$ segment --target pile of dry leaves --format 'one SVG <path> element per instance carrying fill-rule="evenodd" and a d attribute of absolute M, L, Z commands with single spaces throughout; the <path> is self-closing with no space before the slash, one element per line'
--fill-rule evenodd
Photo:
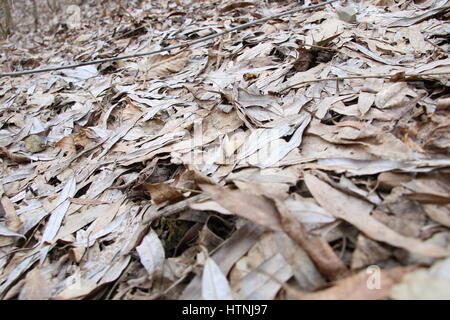
<path fill-rule="evenodd" d="M 196 44 L 150 56 L 17 77 L 0 77 L 0 299 L 407 299 L 450 298 L 450 179 L 449 0 L 365 0 L 334 2 L 325 6 L 281 17 Z M 50 12 L 43 1 L 39 4 L 41 23 L 36 32 L 25 0 L 15 2 L 16 33 L 1 43 L 0 72 L 11 72 L 67 64 L 161 49 L 209 36 L 249 22 L 312 4 L 308 1 L 244 1 L 180 0 L 176 1 L 91 1 Z"/>

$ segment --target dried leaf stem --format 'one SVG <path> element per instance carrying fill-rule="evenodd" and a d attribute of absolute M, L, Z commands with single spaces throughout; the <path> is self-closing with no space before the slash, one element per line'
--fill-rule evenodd
<path fill-rule="evenodd" d="M 350 76 L 340 77 L 333 77 L 318 79 L 306 80 L 298 82 L 280 90 L 279 93 L 281 93 L 287 90 L 299 85 L 318 82 L 325 81 L 337 81 L 351 79 L 368 79 L 372 78 L 379 79 L 390 79 L 399 74 L 401 72 L 397 72 L 393 74 L 369 75 Z M 402 75 L 398 82 L 404 79 L 420 77 L 426 76 L 443 75 L 449 75 L 449 72 L 431 72 L 429 73 L 409 73 L 411 74 L 406 73 Z"/>

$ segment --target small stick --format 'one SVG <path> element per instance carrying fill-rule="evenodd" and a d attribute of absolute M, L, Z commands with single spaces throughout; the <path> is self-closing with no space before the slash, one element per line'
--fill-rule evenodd
<path fill-rule="evenodd" d="M 344 77 L 334 77 L 318 79 L 307 80 L 298 82 L 280 90 L 279 93 L 283 92 L 294 87 L 299 85 L 318 82 L 327 81 L 336 81 L 350 79 L 365 79 L 376 78 L 380 79 L 385 78 L 390 79 L 400 73 L 398 72 L 393 74 L 371 75 L 348 76 Z M 408 78 L 421 77 L 425 76 L 442 75 L 446 75 L 450 74 L 449 72 L 436 72 L 432 73 L 425 73 L 419 74 L 421 73 L 411 74 L 404 74 L 400 80 Z"/>

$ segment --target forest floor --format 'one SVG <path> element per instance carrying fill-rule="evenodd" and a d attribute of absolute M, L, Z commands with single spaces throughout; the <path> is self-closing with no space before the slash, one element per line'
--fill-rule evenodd
<path fill-rule="evenodd" d="M 92 1 L 50 9 L 45 1 L 38 1 L 38 21 L 35 25 L 30 1 L 13 1 L 14 33 L 0 45 L 0 299 L 450 299 L 450 93 L 449 22 L 450 0 L 386 0 L 338 1 L 260 22 L 255 21 L 322 2 L 300 1 L 109 1 Z M 6 73 L 66 65 L 157 50 L 161 53 L 48 72 L 11 76 Z M 230 29 L 246 23 L 250 24 L 235 31 Z"/>

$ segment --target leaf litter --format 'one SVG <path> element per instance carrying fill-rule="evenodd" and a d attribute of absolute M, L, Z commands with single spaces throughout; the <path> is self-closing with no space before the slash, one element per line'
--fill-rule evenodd
<path fill-rule="evenodd" d="M 243 28 L 237 31 L 158 54 L 18 77 L 0 77 L 0 298 L 9 299 L 449 299 L 448 270 L 450 252 L 449 87 L 448 1 L 366 1 L 335 2 L 312 10 L 293 13 Z M 14 72 L 156 50 L 209 36 L 242 24 L 297 8 L 300 3 L 289 1 L 149 1 L 107 2 L 103 8 L 93 2 L 69 6 L 57 14 L 50 12 L 42 1 L 37 7 L 49 22 L 33 32 L 33 22 L 25 1 L 17 1 L 14 18 L 23 20 L 15 34 L 1 42 L 1 72 Z"/>

